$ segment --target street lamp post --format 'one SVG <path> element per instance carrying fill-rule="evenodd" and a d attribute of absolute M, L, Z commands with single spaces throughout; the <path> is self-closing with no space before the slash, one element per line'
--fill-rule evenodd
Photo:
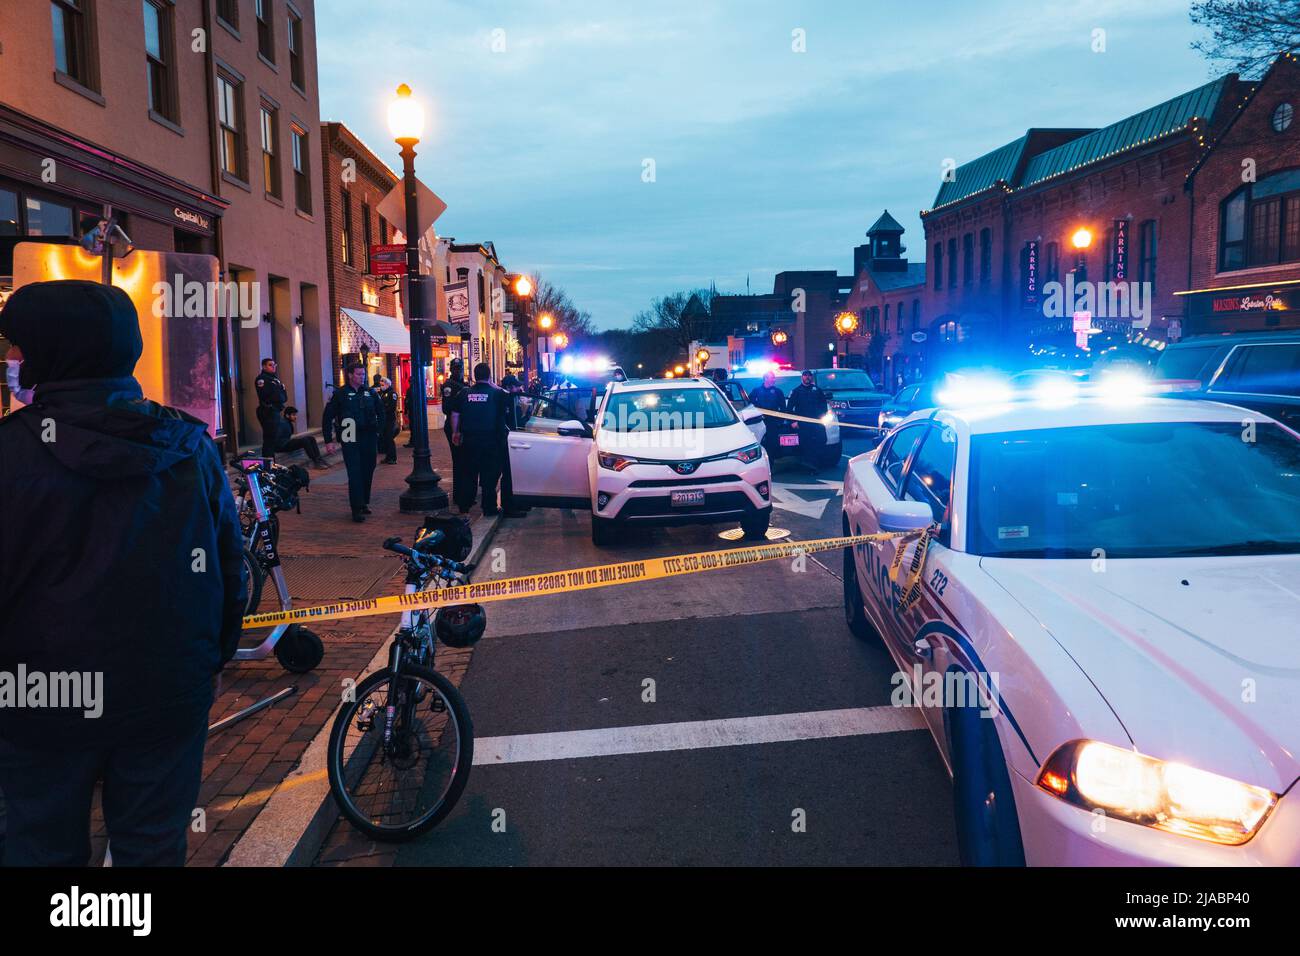
<path fill-rule="evenodd" d="M 423 279 L 419 269 L 419 226 L 417 184 L 414 168 L 415 149 L 423 130 L 424 115 L 420 104 L 412 98 L 410 88 L 402 83 L 388 110 L 390 130 L 401 149 L 403 165 L 408 300 L 406 304 L 410 330 L 412 408 L 410 412 L 414 466 L 406 479 L 409 489 L 399 497 L 399 508 L 402 513 L 423 513 L 447 509 L 449 496 L 438 486 L 441 478 L 432 468 L 429 443 L 426 386 L 426 365 L 430 359 L 429 321 L 423 314 Z"/>

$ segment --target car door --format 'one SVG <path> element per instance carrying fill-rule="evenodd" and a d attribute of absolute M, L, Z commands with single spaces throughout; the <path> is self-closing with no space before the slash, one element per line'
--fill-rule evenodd
<path fill-rule="evenodd" d="M 921 583 L 923 596 L 921 603 L 934 606 L 938 616 L 921 609 L 920 618 L 943 619 L 943 596 L 951 576 L 950 560 L 950 508 L 957 450 L 957 437 L 953 430 L 939 422 L 930 422 L 922 440 L 907 464 L 903 481 L 903 498 L 929 505 L 941 531 L 929 545 Z M 964 668 L 963 663 L 954 656 L 952 645 L 940 639 L 938 634 L 918 639 L 914 631 L 916 612 L 909 612 L 910 624 L 900 619 L 903 629 L 901 646 L 914 668 L 919 666 L 924 686 L 944 687 L 943 695 L 922 695 L 923 714 L 940 744 L 946 748 L 944 710 L 950 703 L 945 675 L 951 667 Z"/>
<path fill-rule="evenodd" d="M 521 427 L 509 433 L 508 448 L 514 494 L 523 504 L 547 507 L 590 508 L 591 494 L 589 474 L 589 459 L 593 444 L 592 431 L 573 410 L 550 397 L 542 397 L 530 406 Z"/>
<path fill-rule="evenodd" d="M 1259 411 L 1287 424 L 1290 428 L 1300 430 L 1300 343 L 1281 342 L 1238 346 L 1227 359 L 1221 372 L 1207 390 L 1208 397 Z"/>

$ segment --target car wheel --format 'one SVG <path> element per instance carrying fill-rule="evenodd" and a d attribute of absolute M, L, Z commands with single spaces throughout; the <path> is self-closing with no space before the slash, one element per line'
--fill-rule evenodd
<path fill-rule="evenodd" d="M 1023 846 L 1008 769 L 993 719 L 981 716 L 981 705 L 977 702 L 966 706 L 949 708 L 945 714 L 953 767 L 954 804 L 959 850 L 962 864 L 969 866 L 1025 866 Z"/>
<path fill-rule="evenodd" d="M 844 607 L 847 626 L 854 638 L 861 640 L 880 639 L 880 635 L 871 623 L 865 612 L 864 603 L 858 578 L 852 548 L 843 548 L 842 576 Z M 847 520 L 843 520 L 843 534 L 848 537 L 851 533 Z"/>
<path fill-rule="evenodd" d="M 816 461 L 817 467 L 823 469 L 835 466 L 841 459 L 843 452 L 842 440 L 832 445 L 828 445 L 819 455 Z"/>
<path fill-rule="evenodd" d="M 748 540 L 765 539 L 770 524 L 772 509 L 769 507 L 751 515 L 744 516 L 741 520 L 741 527 L 744 538 Z"/>
<path fill-rule="evenodd" d="M 593 545 L 600 547 L 608 546 L 614 543 L 614 520 L 603 518 L 593 515 L 591 531 Z"/>

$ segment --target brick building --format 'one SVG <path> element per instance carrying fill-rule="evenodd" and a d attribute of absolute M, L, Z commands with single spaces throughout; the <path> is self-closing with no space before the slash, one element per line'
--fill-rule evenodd
<path fill-rule="evenodd" d="M 854 277 L 840 275 L 834 270 L 786 271 L 775 275 L 772 294 L 753 295 L 714 295 L 711 304 L 712 338 L 734 337 L 743 341 L 743 352 L 747 358 L 774 358 L 798 368 L 829 366 L 836 351 L 835 315 L 846 308 Z M 781 346 L 772 345 L 771 334 L 778 329 L 786 333 L 787 341 Z"/>
<path fill-rule="evenodd" d="M 214 317 L 217 356 L 194 356 L 214 379 L 207 392 L 222 395 L 213 428 L 231 443 L 260 443 L 253 383 L 262 356 L 276 357 L 291 402 L 305 411 L 305 421 L 318 421 L 331 368 L 330 326 L 323 302 L 327 276 L 321 233 L 322 194 L 315 137 L 319 132 L 314 0 L 52 0 L 0 4 L 0 292 L 12 277 L 14 245 L 23 240 L 72 243 L 108 211 L 141 251 L 215 255 L 221 278 L 257 292 L 259 313 L 243 321 Z"/>
<path fill-rule="evenodd" d="M 1300 59 L 1283 54 L 1257 83 L 1251 84 L 1237 100 L 1230 119 L 1192 169 L 1186 181 L 1191 210 L 1186 272 L 1176 294 L 1185 304 L 1184 334 L 1242 331 L 1262 331 L 1300 328 L 1300 125 L 1295 114 L 1300 107 Z"/>
<path fill-rule="evenodd" d="M 368 381 L 377 373 L 389 376 L 403 395 L 409 368 L 409 332 L 403 321 L 398 283 L 395 278 L 371 276 L 370 246 L 393 242 L 394 226 L 377 213 L 380 202 L 399 183 L 399 176 L 341 122 L 321 123 L 321 156 L 324 185 L 324 241 L 328 258 L 331 329 L 332 382 L 342 384 L 343 365 L 351 361 L 366 361 Z"/>
<path fill-rule="evenodd" d="M 845 306 L 859 316 L 859 333 L 846 342 L 847 364 L 865 368 L 876 382 L 892 392 L 900 380 L 911 381 L 923 376 L 923 345 L 925 338 L 921 305 L 925 289 L 926 267 L 924 262 L 908 262 L 902 240 L 905 229 L 886 209 L 867 233 L 868 243 L 855 248 L 854 261 L 855 284 Z"/>

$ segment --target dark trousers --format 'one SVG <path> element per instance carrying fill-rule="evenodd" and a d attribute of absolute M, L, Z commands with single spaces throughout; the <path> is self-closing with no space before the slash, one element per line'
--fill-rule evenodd
<path fill-rule="evenodd" d="M 347 474 L 349 501 L 353 514 L 358 514 L 363 506 L 369 506 L 373 475 L 376 466 L 377 448 L 377 435 L 374 431 L 366 432 L 358 431 L 353 442 L 342 442 L 342 451 Z"/>
<path fill-rule="evenodd" d="M 276 448 L 277 453 L 286 453 L 299 450 L 304 450 L 312 462 L 320 462 L 322 458 L 317 441 L 313 436 L 299 436 L 291 439 Z"/>
<path fill-rule="evenodd" d="M 480 488 L 482 495 L 482 508 L 485 513 L 491 513 L 497 510 L 497 484 L 501 474 L 501 458 L 503 444 L 499 437 L 490 433 L 463 433 L 461 470 L 465 471 L 465 478 L 460 490 L 461 496 L 456 502 L 459 507 L 471 507 Z"/>
<path fill-rule="evenodd" d="M 379 452 L 383 453 L 388 461 L 397 461 L 397 450 L 395 440 L 398 430 L 396 421 L 386 420 L 383 432 L 379 438 L 378 447 Z"/>
<path fill-rule="evenodd" d="M 114 866 L 183 866 L 186 858 L 187 836 L 198 797 L 207 730 L 205 714 L 198 726 L 170 732 L 166 737 L 123 734 L 120 743 L 73 750 L 53 749 L 32 741 L 20 746 L 0 739 L 0 792 L 6 805 L 5 831 L 0 842 L 0 866 L 85 867 L 91 856 L 90 827 L 91 805 L 96 782 L 102 780 L 102 805 Z"/>
<path fill-rule="evenodd" d="M 468 495 L 465 494 L 463 487 L 467 473 L 464 461 L 463 446 L 458 446 L 452 443 L 449 427 L 444 426 L 444 432 L 448 443 L 452 465 L 452 501 L 459 506 L 462 501 L 468 500 L 467 508 L 473 502 L 475 495 L 472 483 Z"/>
<path fill-rule="evenodd" d="M 280 412 L 276 409 L 268 406 L 258 406 L 256 414 L 262 433 L 262 458 L 273 458 L 278 447 L 276 439 L 279 429 Z"/>

